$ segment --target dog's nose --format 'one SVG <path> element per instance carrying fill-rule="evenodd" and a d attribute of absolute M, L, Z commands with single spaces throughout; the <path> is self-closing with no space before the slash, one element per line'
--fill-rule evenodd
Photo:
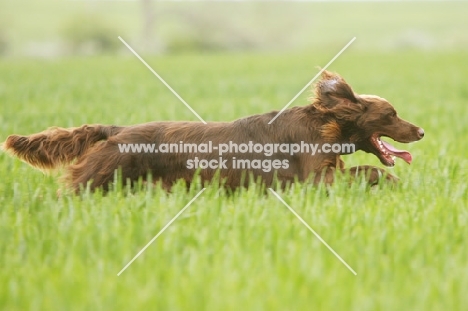
<path fill-rule="evenodd" d="M 425 133 L 423 128 L 419 128 L 417 132 L 420 139 L 421 139 L 423 138 Z"/>

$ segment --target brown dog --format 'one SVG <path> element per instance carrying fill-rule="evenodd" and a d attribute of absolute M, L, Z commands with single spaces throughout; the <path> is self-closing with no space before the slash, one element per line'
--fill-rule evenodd
<path fill-rule="evenodd" d="M 198 167 L 202 181 L 211 181 L 217 171 L 227 187 L 232 189 L 249 184 L 249 178 L 245 178 L 246 173 L 270 186 L 276 179 L 284 184 L 295 181 L 304 181 L 332 183 L 336 169 L 346 173 L 340 155 L 360 150 L 376 155 L 385 166 L 394 166 L 394 155 L 409 163 L 413 160 L 409 152 L 398 150 L 379 138 L 385 136 L 404 143 L 420 140 L 424 135 L 423 129 L 399 118 L 394 108 L 385 99 L 371 95 L 357 95 L 339 75 L 324 71 L 321 80 L 315 85 L 315 97 L 309 105 L 285 110 L 272 124 L 268 124 L 278 112 L 274 112 L 246 117 L 232 122 L 211 122 L 207 124 L 196 122 L 154 122 L 131 126 L 84 125 L 77 128 L 54 128 L 29 136 L 10 135 L 3 145 L 3 149 L 33 166 L 43 169 L 52 169 L 67 165 L 66 181 L 76 191 L 87 184 L 92 189 L 102 187 L 105 191 L 114 179 L 114 171 L 120 168 L 123 181 L 135 182 L 140 178 L 145 179 L 150 173 L 154 181 L 160 181 L 167 190 L 179 179 L 184 179 L 189 186 Z M 357 166 L 349 169 L 350 176 L 364 175 L 371 185 L 376 184 L 382 176 L 391 181 L 398 180 L 380 168 L 369 166 Z M 326 152 L 332 144 L 351 145 L 356 149 L 344 151 L 334 147 L 332 152 Z M 299 145 L 305 148 L 299 152 L 291 152 Z M 319 152 L 311 153 L 312 145 L 316 145 Z M 157 146 L 155 150 L 150 149 L 151 145 Z M 148 146 L 146 151 L 141 146 Z M 184 144 L 191 145 L 185 149 Z"/>

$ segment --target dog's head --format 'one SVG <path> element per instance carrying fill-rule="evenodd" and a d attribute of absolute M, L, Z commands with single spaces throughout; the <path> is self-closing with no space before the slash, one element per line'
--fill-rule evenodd
<path fill-rule="evenodd" d="M 355 144 L 357 150 L 362 150 L 376 155 L 385 166 L 394 166 L 394 157 L 398 157 L 409 163 L 413 160 L 409 152 L 397 149 L 388 143 L 381 140 L 381 136 L 388 137 L 398 142 L 408 143 L 420 140 L 424 137 L 424 130 L 400 118 L 392 105 L 386 99 L 373 95 L 361 95 L 354 93 L 351 87 L 338 75 L 325 71 L 320 81 L 316 84 L 315 91 L 316 98 L 314 104 L 319 109 L 323 111 L 326 116 L 326 122 L 322 129 L 322 135 L 329 140 L 342 141 L 347 141 Z"/>

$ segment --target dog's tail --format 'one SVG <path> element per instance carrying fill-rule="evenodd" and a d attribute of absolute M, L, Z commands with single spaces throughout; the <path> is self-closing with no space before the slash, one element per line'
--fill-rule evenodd
<path fill-rule="evenodd" d="M 119 133 L 124 127 L 98 125 L 84 125 L 77 128 L 60 128 L 58 127 L 50 128 L 42 132 L 28 136 L 11 135 L 7 139 L 1 146 L 2 149 L 16 157 L 35 167 L 42 169 L 52 169 L 71 162 L 85 153 L 91 147 L 96 143 Z"/>

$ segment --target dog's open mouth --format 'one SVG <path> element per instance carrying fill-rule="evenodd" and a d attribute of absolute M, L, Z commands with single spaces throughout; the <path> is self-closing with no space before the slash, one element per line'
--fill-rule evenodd
<path fill-rule="evenodd" d="M 386 142 L 381 140 L 379 135 L 374 135 L 370 138 L 371 144 L 375 147 L 376 151 L 376 155 L 384 165 L 389 166 L 394 166 L 395 162 L 395 158 L 397 157 L 402 159 L 409 164 L 412 162 L 412 158 L 411 154 L 407 151 L 398 149 Z"/>

